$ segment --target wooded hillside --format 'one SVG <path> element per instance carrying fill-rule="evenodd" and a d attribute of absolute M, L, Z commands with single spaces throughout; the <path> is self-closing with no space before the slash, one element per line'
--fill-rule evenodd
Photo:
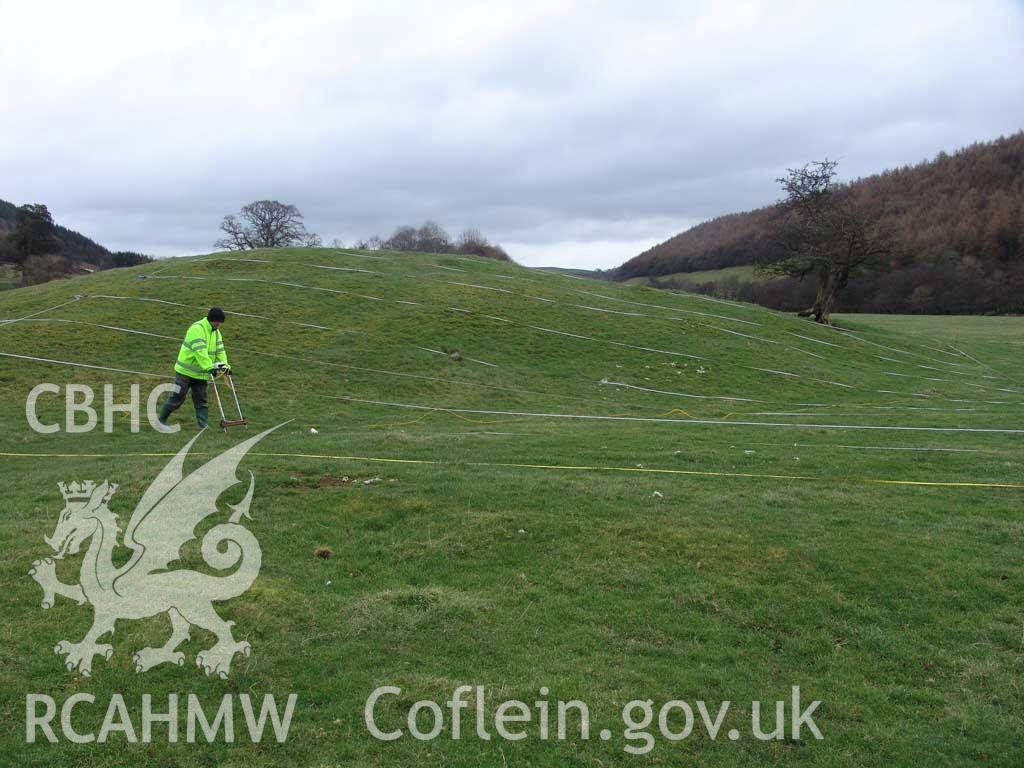
<path fill-rule="evenodd" d="M 896 250 L 884 271 L 854 279 L 838 302 L 840 311 L 951 313 L 1024 312 L 1024 131 L 992 142 L 975 144 L 950 154 L 940 153 L 934 160 L 892 170 L 850 183 L 850 190 L 860 204 L 881 214 L 883 224 L 893 234 Z M 644 252 L 612 272 L 613 280 L 647 277 L 653 286 L 697 289 L 705 293 L 747 300 L 786 310 L 803 308 L 813 287 L 788 279 L 744 281 L 737 278 L 707 282 L 689 279 L 685 273 L 754 264 L 773 247 L 766 230 L 776 211 L 775 205 L 748 212 L 725 215 L 696 226 Z"/>

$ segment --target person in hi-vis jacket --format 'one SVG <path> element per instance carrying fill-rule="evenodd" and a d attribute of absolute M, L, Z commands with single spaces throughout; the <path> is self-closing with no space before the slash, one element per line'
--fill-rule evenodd
<path fill-rule="evenodd" d="M 183 404 L 187 394 L 191 391 L 198 427 L 203 430 L 208 424 L 207 382 L 216 377 L 231 372 L 220 327 L 225 322 L 225 312 L 219 307 L 212 307 L 205 318 L 199 320 L 190 325 L 180 348 L 175 367 L 175 390 L 164 403 L 159 418 L 160 422 L 166 426 L 168 417 Z"/>

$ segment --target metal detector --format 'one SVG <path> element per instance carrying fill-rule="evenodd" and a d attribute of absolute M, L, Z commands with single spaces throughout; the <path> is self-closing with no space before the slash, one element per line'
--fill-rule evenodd
<path fill-rule="evenodd" d="M 217 377 L 214 377 L 211 381 L 221 418 L 220 423 L 221 429 L 226 432 L 228 427 L 237 426 L 248 426 L 248 421 L 244 416 L 242 412 L 232 377 L 229 373 L 223 375 L 226 378 L 234 400 L 238 414 L 238 419 L 226 419 L 221 399 L 216 385 Z"/>

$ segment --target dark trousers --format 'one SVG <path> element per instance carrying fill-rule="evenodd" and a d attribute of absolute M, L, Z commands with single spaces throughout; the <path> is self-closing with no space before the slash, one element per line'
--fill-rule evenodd
<path fill-rule="evenodd" d="M 176 392 L 172 392 L 165 402 L 161 412 L 161 420 L 164 420 L 184 403 L 186 397 L 190 391 L 196 412 L 197 418 L 200 427 L 206 427 L 208 410 L 207 391 L 207 381 L 192 378 L 176 372 L 174 383 L 177 388 Z"/>

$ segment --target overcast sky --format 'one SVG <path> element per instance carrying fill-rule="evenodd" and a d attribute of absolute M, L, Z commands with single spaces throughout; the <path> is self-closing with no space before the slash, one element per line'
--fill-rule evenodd
<path fill-rule="evenodd" d="M 36 3 L 0 1 L 0 199 L 48 204 L 56 219 L 109 247 L 167 256 L 211 251 L 222 216 L 257 198 L 295 203 L 325 242 L 389 233 L 399 224 L 435 219 L 453 233 L 475 225 L 524 265 L 610 267 L 711 216 L 768 204 L 779 196 L 774 179 L 788 167 L 825 156 L 840 158 L 843 178 L 865 175 L 1022 129 L 1024 120 L 1024 3 L 1016 0 L 897 2 L 531 2 L 500 3 L 326 2 L 98 2 Z"/>

